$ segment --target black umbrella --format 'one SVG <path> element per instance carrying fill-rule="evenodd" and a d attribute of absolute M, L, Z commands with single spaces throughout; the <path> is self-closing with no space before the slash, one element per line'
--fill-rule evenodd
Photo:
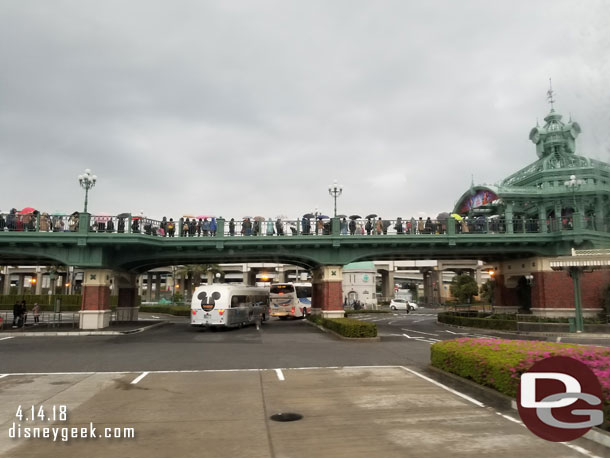
<path fill-rule="evenodd" d="M 347 216 L 342 214 L 340 215 L 336 215 L 337 218 L 347 218 Z"/>
<path fill-rule="evenodd" d="M 307 214 L 303 215 L 303 218 L 314 218 L 315 216 L 314 214 L 310 213 L 305 213 Z"/>
<path fill-rule="evenodd" d="M 117 217 L 122 218 L 126 218 L 130 216 L 130 214 L 128 213 L 121 213 L 117 215 Z"/>
<path fill-rule="evenodd" d="M 359 219 L 363 218 L 359 215 L 352 215 L 348 217 L 351 219 Z"/>
<path fill-rule="evenodd" d="M 329 216 L 325 215 L 318 215 L 318 217 L 316 218 L 321 219 L 329 219 Z"/>
<path fill-rule="evenodd" d="M 439 221 L 446 221 L 450 216 L 451 215 L 447 212 L 442 212 L 438 214 L 436 219 Z"/>
<path fill-rule="evenodd" d="M 365 217 L 366 218 L 374 218 L 378 216 L 375 214 L 370 214 Z"/>
<path fill-rule="evenodd" d="M 384 229 L 387 229 L 390 225 L 391 227 L 391 221 L 387 220 L 382 220 L 382 224 Z"/>

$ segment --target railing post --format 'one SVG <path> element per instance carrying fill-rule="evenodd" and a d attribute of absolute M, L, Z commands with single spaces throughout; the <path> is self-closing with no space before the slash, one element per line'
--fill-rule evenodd
<path fill-rule="evenodd" d="M 35 232 L 39 232 L 40 230 L 40 212 L 37 212 L 36 214 L 35 231 Z"/>
<path fill-rule="evenodd" d="M 296 221 L 296 235 L 300 235 L 301 231 L 300 226 L 301 222 L 298 218 Z"/>
<path fill-rule="evenodd" d="M 456 220 L 451 216 L 449 216 L 447 220 L 447 234 L 448 236 L 452 236 L 456 234 Z"/>
<path fill-rule="evenodd" d="M 579 230 L 577 231 L 583 230 L 583 221 L 582 214 L 579 212 L 575 212 L 572 214 L 573 230 L 575 231 Z"/>
<path fill-rule="evenodd" d="M 90 222 L 90 216 L 92 216 L 88 213 L 79 213 L 78 228 L 78 232 L 87 234 L 89 230 Z"/>
<path fill-rule="evenodd" d="M 133 214 L 129 213 L 127 219 L 125 227 L 126 230 L 125 231 L 126 233 L 131 234 L 132 232 L 132 227 L 131 229 L 132 221 L 132 215 Z"/>
<path fill-rule="evenodd" d="M 179 229 L 178 234 L 179 232 L 179 237 L 183 237 L 184 236 L 183 229 L 184 222 L 184 218 L 181 217 L 179 220 Z"/>
<path fill-rule="evenodd" d="M 225 233 L 224 234 L 225 222 L 224 218 L 220 217 L 216 220 L 217 226 L 216 237 L 220 237 L 220 238 L 224 237 Z"/>
<path fill-rule="evenodd" d="M 331 218 L 331 235 L 336 236 L 340 235 L 340 219 L 336 217 L 332 217 L 334 218 Z"/>

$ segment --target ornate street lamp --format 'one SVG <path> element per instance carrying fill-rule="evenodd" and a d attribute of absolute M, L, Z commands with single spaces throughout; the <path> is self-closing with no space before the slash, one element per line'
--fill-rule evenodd
<path fill-rule="evenodd" d="M 334 215 L 336 218 L 337 214 L 337 198 L 341 195 L 343 190 L 342 186 L 337 183 L 337 180 L 334 180 L 333 184 L 328 187 L 329 194 L 334 198 Z"/>
<path fill-rule="evenodd" d="M 90 169 L 86 169 L 84 174 L 79 175 L 78 180 L 81 187 L 85 189 L 85 194 L 84 213 L 87 213 L 88 195 L 88 191 L 95 186 L 97 179 L 96 175 L 92 175 Z"/>
<path fill-rule="evenodd" d="M 576 202 L 575 193 L 578 188 L 585 183 L 585 181 L 580 179 L 576 179 L 576 175 L 571 175 L 569 180 L 564 182 L 564 185 L 568 188 L 572 188 L 574 207 L 574 212 L 577 212 L 577 206 Z"/>

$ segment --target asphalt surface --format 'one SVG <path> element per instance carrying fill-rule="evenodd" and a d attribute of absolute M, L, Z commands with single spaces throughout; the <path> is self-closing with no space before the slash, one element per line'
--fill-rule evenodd
<path fill-rule="evenodd" d="M 0 352 L 4 355 L 0 376 L 0 400 L 7 408 L 0 417 L 0 456 L 144 456 L 314 456 L 420 456 L 425 458 L 451 456 L 514 456 L 605 457 L 608 450 L 583 439 L 582 450 L 571 444 L 559 446 L 537 439 L 522 426 L 512 412 L 499 412 L 492 406 L 469 406 L 467 402 L 412 371 L 426 372 L 432 343 L 462 336 L 516 338 L 523 336 L 468 330 L 437 324 L 435 310 L 423 308 L 414 313 L 362 314 L 354 317 L 378 324 L 380 342 L 349 342 L 321 331 L 304 320 L 271 321 L 260 327 L 214 331 L 191 327 L 187 318 L 142 314 L 143 320 L 168 320 L 168 324 L 139 333 L 114 336 L 22 336 L 0 332 Z M 71 425 L 86 426 L 90 420 L 101 426 L 135 426 L 138 432 L 135 441 L 72 441 L 69 445 L 9 438 L 8 433 L 18 405 L 44 405 L 68 405 Z M 305 421 L 284 425 L 269 421 L 269 415 L 287 408 L 305 413 Z M 608 339 L 592 339 L 578 342 L 608 346 Z M 196 443 L 207 444 L 203 449 L 192 445 Z M 243 434 L 225 434 L 234 430 Z"/>
<path fill-rule="evenodd" d="M 353 342 L 343 341 L 312 326 L 303 320 L 280 321 L 275 319 L 265 323 L 258 332 L 255 327 L 214 331 L 191 327 L 187 317 L 171 317 L 169 324 L 137 334 L 114 336 L 29 337 L 5 334 L 0 335 L 0 351 L 12 356 L 3 360 L 2 373 L 143 371 L 160 370 L 250 369 L 309 367 L 333 367 L 363 365 L 406 365 L 424 367 L 429 364 L 430 345 L 437 341 L 466 336 L 531 339 L 556 341 L 555 338 L 523 336 L 460 329 L 436 323 L 436 310 L 424 308 L 409 314 L 403 312 L 357 315 L 358 319 L 377 323 L 381 342 Z M 587 339 L 563 338 L 561 342 L 574 342 L 610 346 L 610 339 Z M 154 315 L 157 320 L 167 319 L 167 316 Z M 148 321 L 153 315 L 143 315 Z"/>

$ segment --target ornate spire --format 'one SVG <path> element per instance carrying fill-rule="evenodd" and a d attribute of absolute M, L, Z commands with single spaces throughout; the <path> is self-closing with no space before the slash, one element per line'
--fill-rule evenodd
<path fill-rule="evenodd" d="M 547 99 L 551 106 L 551 112 L 555 111 L 554 110 L 554 105 L 555 101 L 553 97 L 554 97 L 554 92 L 552 88 L 552 81 L 550 77 L 549 79 L 549 89 L 547 92 Z"/>

